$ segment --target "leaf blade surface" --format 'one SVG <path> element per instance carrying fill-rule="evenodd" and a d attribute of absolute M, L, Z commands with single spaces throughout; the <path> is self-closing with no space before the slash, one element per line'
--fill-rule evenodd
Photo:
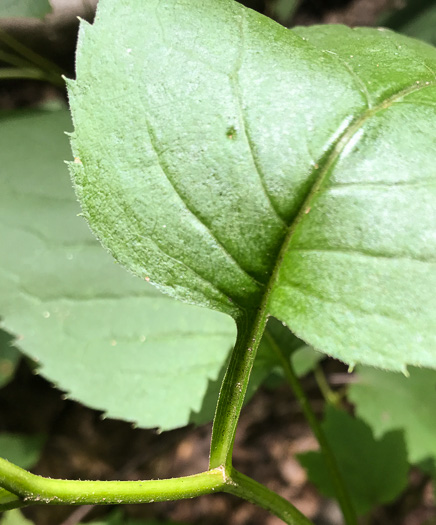
<path fill-rule="evenodd" d="M 214 308 L 236 317 L 262 304 L 311 346 L 353 365 L 356 361 L 400 371 L 408 364 L 436 367 L 435 296 L 428 291 L 436 288 L 436 194 L 434 161 L 436 126 L 436 51 L 430 46 L 387 31 L 330 26 L 289 31 L 262 16 L 226 0 L 209 5 L 201 1 L 157 3 L 152 1 L 128 6 L 108 1 L 101 3 L 95 26 L 82 25 L 77 58 L 77 80 L 69 88 L 76 133 L 71 143 L 79 161 L 71 168 L 84 213 L 96 235 L 121 263 L 178 299 Z M 122 33 L 114 27 L 119 19 L 130 20 Z"/>

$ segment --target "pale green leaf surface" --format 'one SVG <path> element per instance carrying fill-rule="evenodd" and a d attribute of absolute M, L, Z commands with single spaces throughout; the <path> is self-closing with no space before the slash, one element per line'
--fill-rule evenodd
<path fill-rule="evenodd" d="M 68 84 L 75 129 L 71 144 L 78 160 L 71 168 L 85 217 L 98 237 L 120 263 L 176 298 L 217 309 L 236 317 L 259 306 L 264 297 L 266 309 L 311 346 L 351 364 L 361 362 L 392 369 L 403 369 L 408 364 L 436 367 L 436 50 L 428 45 L 388 31 L 327 26 L 290 31 L 231 0 L 114 1 L 102 0 L 93 27 L 82 23 L 77 54 L 77 81 Z"/>
<path fill-rule="evenodd" d="M 13 337 L 5 331 L 0 329 L 0 388 L 4 387 L 13 377 L 21 357 L 21 354 L 18 349 L 12 346 Z"/>
<path fill-rule="evenodd" d="M 374 439 L 370 428 L 364 422 L 330 406 L 327 410 L 323 425 L 323 429 L 331 447 L 346 485 L 358 514 L 362 515 L 366 513 L 377 505 L 389 502 L 396 498 L 407 485 L 407 475 L 409 468 L 407 460 L 407 452 L 402 431 L 391 431 L 379 439 Z M 330 473 L 320 452 L 310 452 L 298 455 L 298 459 L 308 472 L 308 477 L 325 496 L 335 498 L 335 492 L 331 482 Z"/>
<path fill-rule="evenodd" d="M 395 373 L 391 373 L 364 367 L 358 367 L 357 372 L 358 382 L 351 384 L 349 391 L 349 399 L 355 404 L 357 414 L 370 425 L 375 435 L 380 436 L 389 430 L 403 429 L 408 449 L 410 463 L 419 463 L 428 459 L 436 460 L 436 372 L 432 370 L 426 370 L 415 368 L 409 368 L 410 377 Z"/>
<path fill-rule="evenodd" d="M 31 18 L 42 18 L 46 15 L 51 12 L 51 6 L 48 0 L 1 0 L 0 5 L 0 18 L 24 17 Z"/>
<path fill-rule="evenodd" d="M 36 464 L 39 459 L 41 451 L 45 441 L 44 436 L 35 436 L 20 434 L 4 433 L 0 433 L 0 456 L 21 467 L 26 469 L 30 469 Z"/>
<path fill-rule="evenodd" d="M 70 157 L 67 138 L 63 132 L 71 126 L 67 112 L 38 112 L 2 120 L 0 130 L 0 166 L 0 236 L 2 243 L 0 254 L 0 310 L 4 327 L 16 336 L 21 350 L 41 363 L 41 373 L 74 399 L 105 412 L 108 417 L 120 418 L 148 427 L 174 428 L 193 421 L 209 421 L 213 415 L 218 386 L 214 384 L 223 367 L 235 336 L 234 321 L 219 313 L 182 304 L 162 295 L 149 285 L 130 275 L 117 265 L 95 240 L 83 220 L 77 217 L 78 207 L 64 161 Z M 204 397 L 210 404 L 203 410 Z"/>
<path fill-rule="evenodd" d="M 1 525 L 33 525 L 33 522 L 27 519 L 20 510 L 16 509 L 8 511 L 4 514 L 0 522 Z"/>

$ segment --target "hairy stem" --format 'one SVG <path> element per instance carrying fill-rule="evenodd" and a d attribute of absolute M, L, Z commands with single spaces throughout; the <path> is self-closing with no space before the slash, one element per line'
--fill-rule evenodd
<path fill-rule="evenodd" d="M 232 468 L 231 478 L 231 482 L 225 486 L 224 491 L 232 494 L 256 504 L 261 507 L 269 511 L 281 519 L 288 525 L 313 525 L 311 521 L 306 518 L 302 513 L 286 500 L 263 485 L 244 475 Z"/>
<path fill-rule="evenodd" d="M 149 502 L 185 499 L 215 492 L 222 491 L 225 484 L 225 476 L 222 469 L 215 469 L 195 475 L 170 479 L 139 481 L 85 481 L 50 479 L 35 475 L 12 464 L 4 459 L 0 458 L 0 486 L 19 498 L 26 505 L 42 503 L 54 505 L 68 504 L 72 505 L 95 504 L 99 505 L 110 504 L 145 503 Z"/>
<path fill-rule="evenodd" d="M 258 347 L 266 325 L 267 319 L 266 308 L 260 308 L 257 314 L 245 315 L 237 322 L 238 334 L 235 346 L 223 380 L 219 396 L 214 420 L 211 440 L 210 461 L 209 467 L 213 469 L 223 465 L 227 473 L 231 472 L 233 447 L 237 425 L 247 389 L 249 379 Z"/>
<path fill-rule="evenodd" d="M 229 477 L 222 468 L 215 469 L 195 475 L 171 479 L 140 481 L 82 481 L 51 479 L 35 475 L 0 458 L 0 501 L 1 511 L 27 505 L 38 504 L 60 505 L 64 504 L 77 505 L 100 505 L 155 502 L 185 499 L 218 492 L 230 493 L 256 504 L 270 511 L 289 525 L 313 525 L 293 505 L 264 486 L 232 469 Z"/>
<path fill-rule="evenodd" d="M 267 333 L 266 336 L 269 340 L 271 346 L 274 350 L 284 371 L 285 377 L 293 390 L 302 408 L 304 414 L 319 444 L 331 477 L 331 480 L 335 490 L 336 496 L 340 506 L 347 525 L 357 525 L 358 521 L 351 499 L 344 481 L 339 469 L 334 455 L 319 422 L 315 414 L 295 372 L 290 359 L 287 358 L 271 334 Z"/>

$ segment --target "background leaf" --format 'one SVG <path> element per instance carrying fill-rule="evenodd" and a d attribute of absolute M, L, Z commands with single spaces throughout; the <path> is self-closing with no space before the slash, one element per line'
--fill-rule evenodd
<path fill-rule="evenodd" d="M 426 41 L 436 46 L 436 4 L 421 13 L 414 19 L 402 26 L 400 29 L 403 33 Z"/>
<path fill-rule="evenodd" d="M 46 15 L 51 12 L 51 6 L 48 0 L 2 0 L 0 7 L 0 18 L 24 17 L 35 18 L 42 18 Z"/>
<path fill-rule="evenodd" d="M 272 9 L 271 16 L 279 22 L 284 25 L 288 24 L 293 15 L 296 11 L 300 4 L 300 0 L 276 0 L 273 4 Z"/>
<path fill-rule="evenodd" d="M 358 367 L 357 372 L 358 382 L 351 385 L 349 391 L 349 399 L 355 404 L 357 414 L 370 425 L 374 433 L 378 437 L 391 430 L 398 429 L 403 429 L 407 445 L 410 462 L 416 464 L 427 459 L 436 460 L 436 418 L 434 417 L 436 404 L 436 372 L 431 370 L 424 370 L 416 368 L 409 368 L 410 377 L 364 367 Z"/>
<path fill-rule="evenodd" d="M 233 322 L 221 314 L 177 303 L 159 293 L 149 285 L 133 277 L 116 265 L 93 238 L 83 221 L 76 217 L 78 208 L 64 162 L 69 157 L 68 142 L 63 132 L 71 126 L 66 111 L 24 114 L 3 119 L 0 131 L 1 150 L 0 235 L 2 242 L 0 257 L 0 310 L 5 328 L 18 337 L 20 348 L 27 354 L 40 362 L 42 374 L 75 399 L 106 412 L 108 416 L 135 422 L 139 425 L 166 429 L 211 419 L 214 410 L 218 388 L 215 382 L 223 367 L 235 336 Z M 205 396 L 210 403 L 203 409 Z"/>
<path fill-rule="evenodd" d="M 31 436 L 19 434 L 0 433 L 0 456 L 21 467 L 26 469 L 30 469 L 36 464 L 39 459 L 45 440 L 44 436 Z"/>
<path fill-rule="evenodd" d="M 270 318 L 268 322 L 265 334 L 261 341 L 251 375 L 248 390 L 249 397 L 261 384 L 269 379 L 272 374 L 281 380 L 283 377 L 282 365 L 275 352 L 274 345 L 277 345 L 281 350 L 291 361 L 297 376 L 302 377 L 314 369 L 318 362 L 324 358 L 324 354 L 316 351 L 299 339 L 285 326 L 280 322 L 274 318 Z"/>
<path fill-rule="evenodd" d="M 396 498 L 407 485 L 408 465 L 406 447 L 402 431 L 393 431 L 386 434 L 378 440 L 374 439 L 370 429 L 363 421 L 354 418 L 344 411 L 328 406 L 326 412 L 325 419 L 322 426 L 329 442 L 358 514 L 363 515 L 377 505 L 389 502 Z M 335 493 L 331 483 L 330 475 L 321 452 L 310 452 L 298 455 L 298 459 L 307 471 L 309 478 L 325 496 L 335 498 Z"/>
<path fill-rule="evenodd" d="M 4 387 L 13 377 L 21 357 L 21 353 L 12 345 L 13 337 L 5 331 L 0 329 L 0 388 Z"/>
<path fill-rule="evenodd" d="M 16 509 L 5 513 L 0 521 L 1 525 L 33 525 L 33 522 L 27 519 L 20 510 Z"/>
<path fill-rule="evenodd" d="M 384 15 L 380 20 L 379 24 L 396 30 L 406 34 L 426 41 L 434 45 L 436 44 L 436 6 L 434 0 L 403 0 L 399 9 L 392 10 Z"/>
<path fill-rule="evenodd" d="M 122 264 L 176 298 L 220 310 L 235 317 L 260 306 L 263 295 L 270 291 L 268 311 L 287 324 L 296 335 L 315 348 L 351 364 L 359 362 L 402 371 L 407 364 L 436 367 L 436 270 L 436 196 L 434 152 L 436 129 L 436 49 L 388 31 L 327 26 L 290 31 L 231 0 L 205 4 L 201 1 L 157 3 L 153 1 L 124 3 L 103 0 L 93 26 L 82 24 L 77 55 L 77 81 L 68 83 L 75 128 L 72 143 L 77 160 L 71 167 L 84 214 L 98 238 Z"/>

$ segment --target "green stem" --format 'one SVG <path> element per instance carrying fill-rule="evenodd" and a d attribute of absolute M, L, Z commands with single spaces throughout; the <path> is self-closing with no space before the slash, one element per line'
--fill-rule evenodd
<path fill-rule="evenodd" d="M 212 431 L 209 468 L 215 468 L 223 466 L 227 473 L 231 472 L 233 447 L 237 425 L 247 389 L 249 379 L 259 343 L 266 326 L 267 318 L 266 310 L 263 306 L 256 314 L 246 314 L 237 321 L 238 335 L 222 384 L 218 400 Z"/>
<path fill-rule="evenodd" d="M 79 505 L 89 504 L 98 505 L 144 503 L 185 499 L 218 492 L 230 493 L 256 504 L 270 511 L 289 525 L 314 525 L 290 503 L 264 486 L 232 469 L 229 477 L 221 467 L 195 475 L 171 479 L 139 481 L 82 481 L 51 479 L 35 475 L 1 458 L 0 459 L 0 498 L 0 511 L 18 507 L 35 504 L 64 505 L 62 504 Z"/>
<path fill-rule="evenodd" d="M 351 499 L 344 481 L 340 472 L 334 455 L 324 433 L 310 404 L 309 400 L 304 391 L 295 372 L 290 359 L 288 359 L 274 339 L 267 331 L 266 336 L 269 340 L 271 346 L 274 350 L 283 368 L 285 376 L 296 396 L 302 408 L 304 414 L 319 444 L 327 466 L 329 470 L 335 493 L 347 525 L 357 525 L 358 521 Z"/>
<path fill-rule="evenodd" d="M 0 458 L 0 486 L 21 499 L 24 504 L 44 504 L 59 505 L 66 504 L 77 505 L 90 504 L 97 505 L 139 503 L 176 500 L 190 498 L 223 490 L 226 481 L 223 469 L 215 469 L 195 475 L 170 479 L 139 481 L 85 481 L 50 479 L 38 476 L 26 471 L 4 459 Z"/>
<path fill-rule="evenodd" d="M 224 491 L 249 501 L 267 510 L 284 521 L 287 525 L 313 525 L 311 521 L 306 518 L 302 513 L 286 500 L 263 485 L 244 475 L 232 468 L 230 482 L 225 486 Z"/>

